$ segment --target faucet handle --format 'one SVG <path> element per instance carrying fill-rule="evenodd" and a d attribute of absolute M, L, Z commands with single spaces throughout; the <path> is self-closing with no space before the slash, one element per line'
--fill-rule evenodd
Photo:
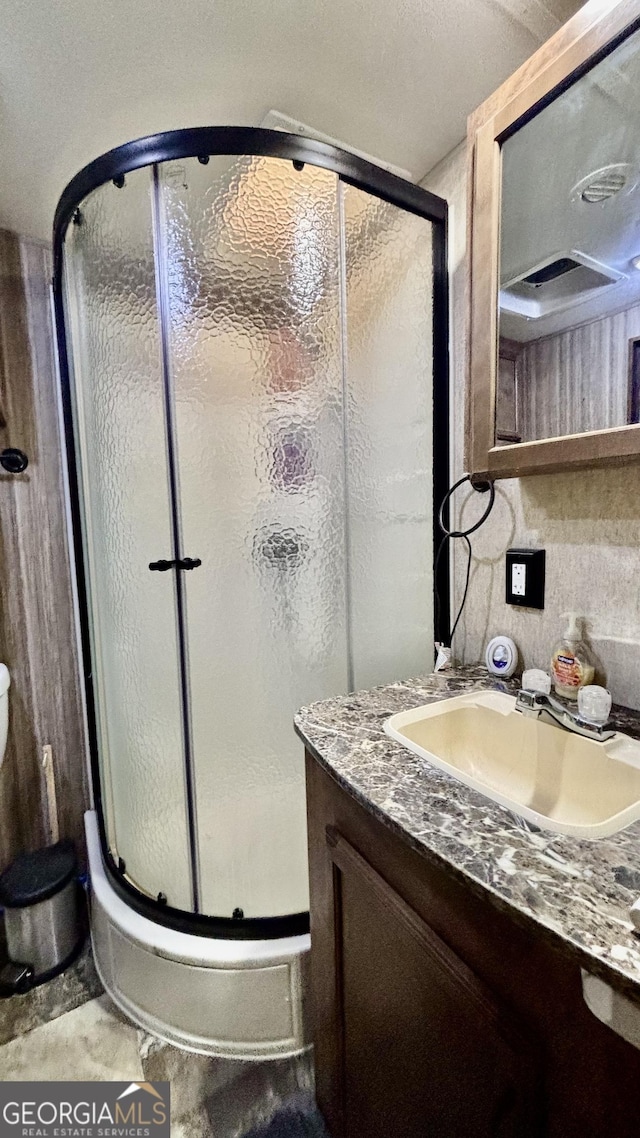
<path fill-rule="evenodd" d="M 521 687 L 529 691 L 538 692 L 548 695 L 551 690 L 551 677 L 541 669 L 533 668 L 525 671 L 522 676 Z"/>
<path fill-rule="evenodd" d="M 598 726 L 604 726 L 609 720 L 612 703 L 612 697 L 608 690 L 598 685 L 588 685 L 578 690 L 578 711 L 582 720 Z"/>

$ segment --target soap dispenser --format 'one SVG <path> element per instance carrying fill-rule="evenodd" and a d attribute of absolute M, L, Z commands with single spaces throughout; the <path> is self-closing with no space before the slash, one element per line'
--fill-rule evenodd
<path fill-rule="evenodd" d="M 594 676 L 594 666 L 590 651 L 582 636 L 582 618 L 574 612 L 562 614 L 569 621 L 563 638 L 555 645 L 551 659 L 551 670 L 555 692 L 560 696 L 577 701 L 579 689 L 591 684 Z"/>

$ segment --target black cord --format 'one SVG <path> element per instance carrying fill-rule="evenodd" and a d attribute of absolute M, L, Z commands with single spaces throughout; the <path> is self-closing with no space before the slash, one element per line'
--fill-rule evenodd
<path fill-rule="evenodd" d="M 444 497 L 439 510 L 438 520 L 441 529 L 446 538 L 459 538 L 468 537 L 479 528 L 487 519 L 493 507 L 495 500 L 495 486 L 493 482 L 474 482 L 472 474 L 465 474 L 448 490 Z M 489 503 L 484 513 L 476 523 L 465 530 L 454 531 L 447 528 L 444 524 L 444 509 L 455 491 L 467 481 L 474 489 L 481 493 L 489 492 Z"/>
<path fill-rule="evenodd" d="M 472 547 L 468 537 L 481 527 L 488 518 L 493 508 L 495 501 L 495 487 L 493 482 L 474 482 L 471 474 L 465 474 L 446 493 L 440 506 L 438 517 L 439 526 L 444 535 L 436 553 L 434 561 L 435 593 L 435 627 L 439 627 L 441 607 L 441 600 L 438 584 L 438 571 L 441 559 L 448 542 L 453 539 L 462 539 L 466 543 L 468 556 L 465 584 L 461 602 L 448 638 L 448 647 L 451 644 L 460 620 L 467 598 L 470 580 L 472 559 Z M 444 512 L 447 504 L 455 491 L 467 481 L 475 490 L 481 493 L 489 492 L 489 503 L 479 520 L 465 530 L 449 530 L 444 523 Z"/>

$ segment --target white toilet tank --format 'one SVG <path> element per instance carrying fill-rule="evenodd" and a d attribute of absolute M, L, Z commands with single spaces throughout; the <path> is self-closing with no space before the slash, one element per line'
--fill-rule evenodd
<path fill-rule="evenodd" d="M 0 766 L 4 758 L 6 747 L 8 728 L 8 695 L 10 684 L 10 674 L 8 669 L 5 664 L 0 663 Z"/>

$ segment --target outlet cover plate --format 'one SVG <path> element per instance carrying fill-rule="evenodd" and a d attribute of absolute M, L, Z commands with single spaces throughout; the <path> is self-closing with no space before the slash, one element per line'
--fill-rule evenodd
<path fill-rule="evenodd" d="M 545 549 L 509 549 L 506 554 L 506 603 L 516 606 L 539 609 L 544 609 L 546 553 Z"/>

